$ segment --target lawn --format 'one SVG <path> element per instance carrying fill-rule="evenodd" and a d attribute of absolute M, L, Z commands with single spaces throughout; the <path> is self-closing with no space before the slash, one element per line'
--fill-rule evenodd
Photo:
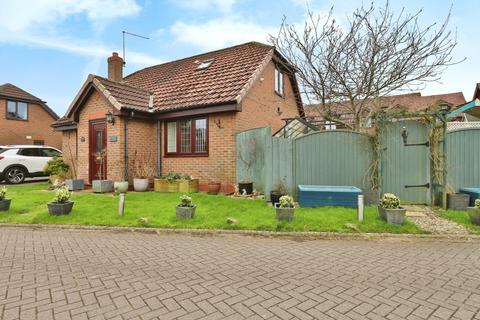
<path fill-rule="evenodd" d="M 480 235 L 480 226 L 473 225 L 470 220 L 468 213 L 465 211 L 443 210 L 438 210 L 437 212 L 440 216 L 455 222 L 465 225 L 468 229 L 474 233 L 479 233 Z"/>
<path fill-rule="evenodd" d="M 43 183 L 18 186 L 9 186 L 7 197 L 12 199 L 11 210 L 7 213 L 0 213 L 0 223 L 57 224 L 105 225 L 112 226 L 141 226 L 138 218 L 145 217 L 149 219 L 149 227 L 174 228 L 224 229 L 258 230 L 281 231 L 314 231 L 359 232 L 418 233 L 424 232 L 408 221 L 403 226 L 389 225 L 378 219 L 376 207 L 366 207 L 364 223 L 358 223 L 356 219 L 356 209 L 333 207 L 311 208 L 300 208 L 295 211 L 295 220 L 290 223 L 275 221 L 275 210 L 262 200 L 254 200 L 228 197 L 221 195 L 209 195 L 202 193 L 190 194 L 197 207 L 196 216 L 191 220 L 178 220 L 175 215 L 175 206 L 179 201 L 180 194 L 147 192 L 142 193 L 130 192 L 126 194 L 125 216 L 121 217 L 117 213 L 118 197 L 111 194 L 97 194 L 82 192 L 75 193 L 72 198 L 75 203 L 73 210 L 70 215 L 62 216 L 49 216 L 46 204 L 53 198 L 54 193 L 46 190 L 48 185 Z M 230 225 L 225 221 L 229 216 L 238 220 L 238 224 Z M 357 230 L 346 227 L 345 224 L 357 224 Z"/>

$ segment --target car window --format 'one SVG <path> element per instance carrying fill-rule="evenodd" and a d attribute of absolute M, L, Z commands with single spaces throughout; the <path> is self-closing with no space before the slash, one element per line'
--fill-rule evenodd
<path fill-rule="evenodd" d="M 59 151 L 49 148 L 43 148 L 45 149 L 41 149 L 41 156 L 48 157 L 62 156 L 62 155 Z"/>
<path fill-rule="evenodd" d="M 7 149 L 0 148 L 0 154 L 6 150 Z"/>
<path fill-rule="evenodd" d="M 24 148 L 19 151 L 18 154 L 24 156 L 30 156 L 32 157 L 41 156 L 38 148 Z"/>

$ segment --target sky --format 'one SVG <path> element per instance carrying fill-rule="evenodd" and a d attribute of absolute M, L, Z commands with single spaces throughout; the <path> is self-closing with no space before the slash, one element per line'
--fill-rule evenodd
<path fill-rule="evenodd" d="M 300 24 L 304 21 L 307 5 L 314 12 L 327 12 L 333 6 L 335 15 L 341 20 L 361 4 L 362 0 L 310 0 L 308 2 L 301 0 L 92 0 L 0 0 L 0 83 L 12 83 L 46 101 L 61 117 L 90 73 L 106 76 L 107 65 L 106 60 L 113 50 L 122 53 L 122 29 L 145 36 L 150 40 L 126 36 L 126 64 L 124 75 L 145 67 L 249 41 L 267 42 L 269 34 L 276 34 L 284 15 L 290 23 Z M 472 97 L 475 83 L 480 82 L 480 42 L 478 38 L 478 13 L 480 9 L 480 0 L 390 0 L 395 11 L 403 9 L 411 13 L 422 10 L 421 22 L 426 24 L 443 21 L 451 6 L 452 12 L 450 28 L 457 33 L 458 44 L 454 52 L 454 58 L 458 60 L 465 58 L 465 62 L 449 67 L 444 73 L 440 83 L 429 83 L 423 91 L 424 95 L 462 91 L 468 102 Z"/>

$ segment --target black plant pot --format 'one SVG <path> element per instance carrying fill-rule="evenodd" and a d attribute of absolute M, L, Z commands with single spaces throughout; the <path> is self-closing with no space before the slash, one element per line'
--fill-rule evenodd
<path fill-rule="evenodd" d="M 253 192 L 253 182 L 248 182 L 244 183 L 238 183 L 238 186 L 240 194 L 244 194 L 244 193 L 243 189 L 247 195 L 251 195 Z"/>
<path fill-rule="evenodd" d="M 276 204 L 280 202 L 280 198 L 285 195 L 283 194 L 277 194 L 272 191 L 271 193 L 270 191 L 270 197 L 272 205 L 275 206 L 275 204 Z"/>
<path fill-rule="evenodd" d="M 74 203 L 75 202 L 68 201 L 70 202 L 62 203 L 56 203 L 52 202 L 47 204 L 48 206 L 49 214 L 55 216 L 64 215 L 69 214 L 72 210 Z"/>
<path fill-rule="evenodd" d="M 0 211 L 9 211 L 11 202 L 11 199 L 4 199 L 0 200 Z"/>

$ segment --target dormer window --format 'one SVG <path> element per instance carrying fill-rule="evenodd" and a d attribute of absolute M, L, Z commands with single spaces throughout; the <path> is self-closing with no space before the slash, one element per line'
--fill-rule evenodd
<path fill-rule="evenodd" d="M 283 97 L 284 95 L 284 84 L 283 73 L 277 65 L 275 68 L 275 75 L 274 73 L 275 81 L 275 87 L 274 89 L 277 94 Z"/>
<path fill-rule="evenodd" d="M 206 69 L 213 63 L 214 59 L 212 58 L 213 59 L 208 59 L 201 62 L 199 64 L 197 67 L 197 70 L 202 70 Z"/>

